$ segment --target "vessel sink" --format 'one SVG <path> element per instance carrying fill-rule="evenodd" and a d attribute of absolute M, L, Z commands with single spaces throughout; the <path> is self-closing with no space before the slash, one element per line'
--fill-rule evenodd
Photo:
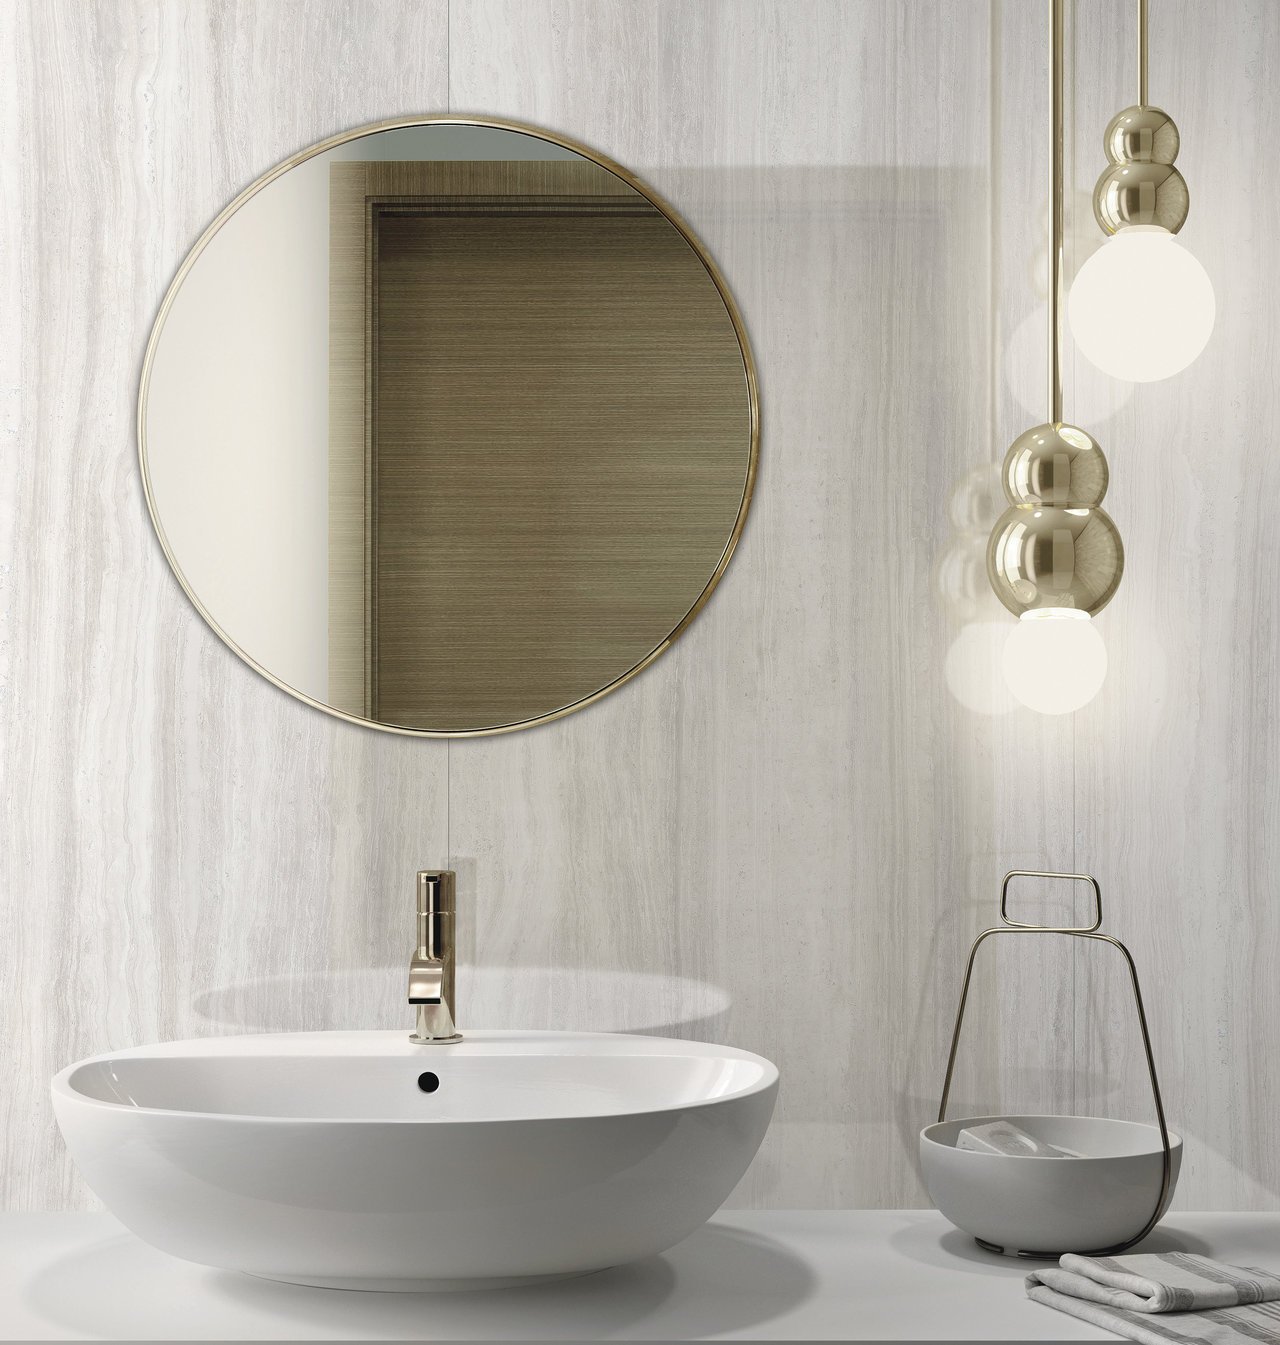
<path fill-rule="evenodd" d="M 726 1199 L 755 1155 L 770 1121 L 777 1089 L 778 1070 L 762 1057 L 729 1047 L 661 1038 L 600 1033 L 472 1031 L 457 1045 L 413 1045 L 403 1031 L 238 1036 L 163 1044 L 112 1052 L 69 1066 L 52 1080 L 54 1111 L 70 1152 L 89 1186 L 127 1227 L 154 1246 L 188 1260 L 278 1280 L 339 1288 L 395 1290 L 496 1286 L 580 1274 L 661 1253 L 702 1224 Z"/>

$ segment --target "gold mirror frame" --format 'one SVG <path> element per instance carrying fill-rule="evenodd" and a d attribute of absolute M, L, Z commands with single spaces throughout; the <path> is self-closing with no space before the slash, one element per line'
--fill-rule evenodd
<path fill-rule="evenodd" d="M 407 736 L 441 739 L 493 736 L 548 723 L 590 705 L 634 678 L 669 648 L 702 610 L 725 572 L 743 530 L 752 499 L 758 466 L 760 431 L 758 384 L 755 366 L 743 319 L 720 269 L 681 215 L 649 186 L 617 162 L 571 138 L 524 123 L 477 116 L 428 115 L 381 120 L 329 137 L 282 161 L 242 190 L 210 223 L 187 254 L 164 295 L 146 345 L 139 386 L 136 427 L 141 476 L 149 517 L 167 562 L 193 607 L 224 644 L 253 670 L 294 699 L 334 717 L 364 727 Z M 681 620 L 646 656 L 606 685 L 557 710 L 525 720 L 477 729 L 440 730 L 394 725 L 348 713 L 304 693 L 273 674 L 238 645 L 210 614 L 186 579 L 171 548 L 156 507 L 148 464 L 146 427 L 149 386 L 154 355 L 169 312 L 187 274 L 226 221 L 252 197 L 288 171 L 307 160 L 349 142 L 388 131 L 430 125 L 487 127 L 530 136 L 565 148 L 611 172 L 655 206 L 680 233 L 712 280 L 729 316 L 740 347 L 749 406 L 750 452 L 741 505 L 722 555 L 705 587 Z"/>

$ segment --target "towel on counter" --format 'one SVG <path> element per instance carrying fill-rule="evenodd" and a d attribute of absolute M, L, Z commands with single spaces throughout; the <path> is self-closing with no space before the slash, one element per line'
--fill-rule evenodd
<path fill-rule="evenodd" d="M 1029 1298 L 1146 1345 L 1247 1345 L 1280 1345 L 1280 1277 L 1262 1270 L 1230 1266 L 1188 1253 L 1170 1252 L 1112 1257 L 1063 1256 L 1057 1266 L 1034 1272 L 1025 1279 Z"/>

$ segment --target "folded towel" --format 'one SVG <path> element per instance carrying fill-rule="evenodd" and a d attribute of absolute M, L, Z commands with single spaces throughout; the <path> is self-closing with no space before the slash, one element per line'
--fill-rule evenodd
<path fill-rule="evenodd" d="M 957 1136 L 956 1148 L 966 1150 L 1012 1156 L 1047 1157 L 1080 1157 L 1080 1153 L 1038 1139 L 1005 1119 L 962 1129 Z"/>
<path fill-rule="evenodd" d="M 1146 1345 L 1169 1345 L 1170 1341 L 1214 1345 L 1280 1345 L 1280 1277 L 1262 1270 L 1225 1265 L 1193 1254 L 1172 1252 L 1112 1257 L 1063 1256 L 1057 1266 L 1035 1272 L 1025 1279 L 1029 1298 Z"/>

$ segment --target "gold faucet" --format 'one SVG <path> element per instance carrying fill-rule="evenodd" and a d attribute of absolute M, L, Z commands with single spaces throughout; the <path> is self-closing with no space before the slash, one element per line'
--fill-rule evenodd
<path fill-rule="evenodd" d="M 463 1040 L 454 1023 L 455 1001 L 455 872 L 447 870 L 418 871 L 416 907 L 417 945 L 411 959 L 408 988 L 408 1002 L 417 1007 L 417 1026 L 409 1041 L 419 1044 L 442 1044 Z"/>

